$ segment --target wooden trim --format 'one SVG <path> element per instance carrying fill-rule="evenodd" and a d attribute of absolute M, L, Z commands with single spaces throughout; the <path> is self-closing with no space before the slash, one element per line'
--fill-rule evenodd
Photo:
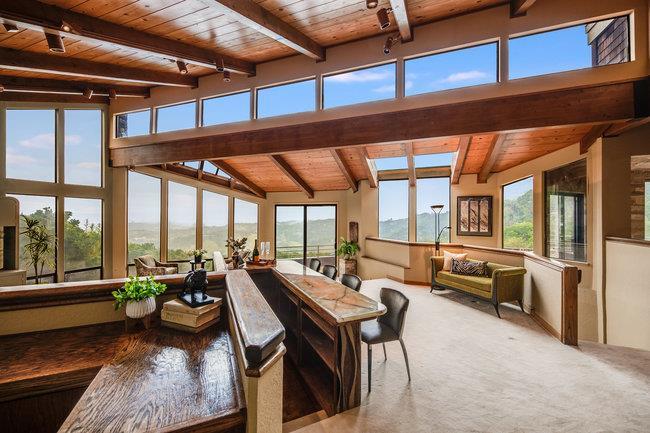
<path fill-rule="evenodd" d="M 0 48 L 0 68 L 11 70 L 64 75 L 122 82 L 142 83 L 143 84 L 194 88 L 198 86 L 198 78 L 174 73 L 146 70 L 118 65 L 94 62 L 70 57 L 59 57 L 50 55 L 4 48 Z"/>
<path fill-rule="evenodd" d="M 411 27 L 409 21 L 408 11 L 405 0 L 390 0 L 390 3 L 394 19 L 397 23 L 399 30 L 402 42 L 410 42 L 413 38 Z"/>
<path fill-rule="evenodd" d="M 597 140 L 598 138 L 602 137 L 605 132 L 613 125 L 610 124 L 602 124 L 593 126 L 589 132 L 580 140 L 580 154 L 585 154 L 589 149 Z"/>
<path fill-rule="evenodd" d="M 413 175 L 415 179 L 441 177 L 450 177 L 451 172 L 449 167 L 425 167 L 421 168 L 415 168 Z M 391 170 L 382 170 L 377 173 L 378 180 L 403 180 L 410 179 L 411 173 L 410 175 L 409 169 L 393 169 Z"/>
<path fill-rule="evenodd" d="M 603 136 L 606 137 L 613 137 L 618 136 L 626 132 L 636 128 L 650 123 L 650 117 L 646 117 L 644 118 L 636 119 L 616 124 L 612 124 L 605 132 Z"/>
<path fill-rule="evenodd" d="M 564 344 L 578 346 L 578 298 L 579 270 L 575 267 L 571 266 L 564 269 L 562 273 L 562 317 L 561 340 Z"/>
<path fill-rule="evenodd" d="M 422 286 L 426 286 L 428 288 L 427 289 L 431 287 L 431 283 L 429 282 L 425 282 L 409 280 L 400 279 L 400 278 L 388 275 L 386 278 L 403 284 Z"/>
<path fill-rule="evenodd" d="M 149 88 L 132 86 L 104 85 L 96 83 L 48 79 L 6 76 L 0 76 L 0 83 L 4 89 L 3 92 L 29 93 L 42 93 L 64 95 L 82 95 L 86 89 L 92 90 L 93 96 L 98 96 L 108 98 L 111 90 L 115 92 L 118 97 L 132 97 L 147 98 L 151 95 Z"/>
<path fill-rule="evenodd" d="M 358 155 L 362 163 L 363 168 L 366 174 L 369 184 L 371 188 L 377 188 L 378 184 L 377 171 L 375 163 L 368 156 L 368 151 L 364 147 L 357 149 Z"/>
<path fill-rule="evenodd" d="M 222 160 L 211 160 L 209 161 L 220 169 L 224 171 L 234 179 L 241 183 L 246 187 L 253 193 L 259 197 L 266 198 L 266 192 L 242 174 L 236 170 L 229 164 Z"/>
<path fill-rule="evenodd" d="M 353 192 L 358 192 L 358 184 L 351 169 L 348 164 L 341 150 L 337 149 L 331 149 L 330 151 L 341 172 L 345 178 Z"/>
<path fill-rule="evenodd" d="M 251 0 L 209 0 L 208 4 L 217 9 L 232 19 L 245 25 L 263 34 L 272 39 L 314 59 L 321 61 L 325 60 L 325 49 L 317 43 L 261 6 Z"/>
<path fill-rule="evenodd" d="M 481 169 L 477 177 L 477 183 L 486 183 L 491 173 L 493 168 L 501 153 L 507 134 L 499 134 L 494 137 L 491 143 L 488 151 L 482 164 Z"/>
<path fill-rule="evenodd" d="M 314 191 L 308 184 L 290 165 L 282 156 L 278 155 L 271 155 L 270 157 L 272 161 L 287 177 L 307 195 L 307 197 L 313 199 L 314 197 Z"/>
<path fill-rule="evenodd" d="M 650 240 L 634 239 L 629 238 L 613 237 L 609 236 L 604 239 L 607 241 L 618 243 L 621 243 L 631 245 L 646 247 L 650 247 Z"/>
<path fill-rule="evenodd" d="M 526 15 L 528 10 L 532 7 L 536 0 L 510 0 L 511 12 L 511 18 L 520 17 Z"/>
<path fill-rule="evenodd" d="M 535 310 L 531 309 L 530 313 L 530 317 L 545 331 L 552 336 L 561 341 L 560 333 L 556 330 L 547 322 L 540 316 L 536 314 Z"/>
<path fill-rule="evenodd" d="M 63 35 L 95 45 L 99 42 L 116 45 L 161 58 L 168 58 L 209 68 L 223 65 L 229 71 L 250 75 L 255 75 L 255 64 L 172 39 L 165 38 L 106 21 L 90 16 L 31 0 L 16 1 L 2 2 L 0 6 L 0 17 L 13 22 L 22 28 Z M 63 21 L 71 27 L 70 32 L 64 32 L 62 28 Z"/>
<path fill-rule="evenodd" d="M 165 166 L 150 166 L 151 169 L 163 172 L 167 171 L 193 180 L 198 180 L 202 182 L 230 189 L 257 198 L 259 197 L 243 185 L 231 182 L 233 179 L 228 179 L 206 172 L 198 172 L 193 168 L 176 164 L 165 164 Z"/>
<path fill-rule="evenodd" d="M 464 167 L 465 162 L 468 152 L 471 139 L 471 136 L 464 136 L 460 137 L 458 149 L 454 156 L 451 169 L 452 173 L 450 178 L 452 184 L 458 184 Z"/>
<path fill-rule="evenodd" d="M 413 150 L 413 146 L 411 142 L 404 144 L 404 148 L 407 159 L 407 167 L 408 173 L 409 185 L 413 187 L 416 186 L 416 177 L 414 161 Z"/>
<path fill-rule="evenodd" d="M 132 144 L 127 140 L 112 140 L 111 156 L 114 166 L 147 165 L 187 160 L 198 160 L 248 155 L 271 154 L 366 145 L 370 143 L 388 143 L 436 137 L 489 133 L 565 125 L 588 124 L 622 121 L 637 117 L 640 104 L 650 96 L 636 92 L 637 86 L 635 80 L 613 84 L 605 84 L 471 101 L 298 124 L 164 141 L 148 144 Z"/>
<path fill-rule="evenodd" d="M 0 101 L 35 102 L 60 103 L 73 104 L 103 104 L 107 105 L 110 103 L 109 98 L 100 96 L 94 95 L 89 99 L 81 95 L 37 93 L 14 92 L 8 91 L 10 92 L 0 92 Z"/>

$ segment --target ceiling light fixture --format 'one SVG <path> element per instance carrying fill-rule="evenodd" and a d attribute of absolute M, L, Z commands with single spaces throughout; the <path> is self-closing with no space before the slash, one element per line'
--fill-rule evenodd
<path fill-rule="evenodd" d="M 18 27 L 16 25 L 8 23 L 4 23 L 2 24 L 6 31 L 10 33 L 14 33 L 19 31 Z"/>
<path fill-rule="evenodd" d="M 377 11 L 376 15 L 378 20 L 380 29 L 383 30 L 389 27 L 391 23 L 390 20 L 388 13 L 392 12 L 392 9 L 382 8 Z"/>
<path fill-rule="evenodd" d="M 66 21 L 62 21 L 61 26 L 61 30 L 63 30 L 65 32 L 72 32 L 72 26 L 68 23 Z"/>
<path fill-rule="evenodd" d="M 5 89 L 3 85 L 0 84 L 0 93 L 4 92 Z"/>
<path fill-rule="evenodd" d="M 366 0 L 366 5 L 367 9 L 373 9 L 377 7 L 378 5 L 378 0 Z"/>
<path fill-rule="evenodd" d="M 176 63 L 180 73 L 184 75 L 188 74 L 188 70 L 186 65 L 185 62 L 181 61 L 182 60 L 177 60 Z"/>
<path fill-rule="evenodd" d="M 87 99 L 91 99 L 93 95 L 94 91 L 92 89 L 88 88 L 85 88 L 83 92 L 83 96 Z"/>
<path fill-rule="evenodd" d="M 49 49 L 49 51 L 56 53 L 65 53 L 65 46 L 61 36 L 57 35 L 58 34 L 45 33 L 45 35 Z"/>
<path fill-rule="evenodd" d="M 390 54 L 393 47 L 397 44 L 401 42 L 401 38 L 398 36 L 390 35 L 386 40 L 383 47 L 383 52 L 386 56 Z"/>
<path fill-rule="evenodd" d="M 113 100 L 117 99 L 117 95 L 118 97 L 116 90 L 111 88 L 108 93 L 109 93 L 109 99 Z"/>
<path fill-rule="evenodd" d="M 225 68 L 224 61 L 222 57 L 221 61 L 221 65 L 217 64 L 216 68 L 217 72 L 221 73 L 224 72 Z"/>
<path fill-rule="evenodd" d="M 231 76 L 230 71 L 226 70 L 224 70 L 223 73 L 223 82 L 228 83 L 232 82 L 231 81 Z"/>

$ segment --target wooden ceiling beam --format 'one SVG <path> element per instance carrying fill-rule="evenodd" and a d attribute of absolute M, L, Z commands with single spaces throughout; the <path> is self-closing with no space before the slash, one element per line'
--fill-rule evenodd
<path fill-rule="evenodd" d="M 486 183 L 499 156 L 500 156 L 507 134 L 499 134 L 494 137 L 491 143 L 482 165 L 482 166 L 477 178 L 477 183 Z"/>
<path fill-rule="evenodd" d="M 321 61 L 325 60 L 325 49 L 317 43 L 252 0 L 203 0 L 205 4 L 215 8 L 231 18 L 263 34 L 272 39 L 316 60 Z"/>
<path fill-rule="evenodd" d="M 96 44 L 100 42 L 128 48 L 143 53 L 175 61 L 180 60 L 186 63 L 212 68 L 223 66 L 231 72 L 254 75 L 256 71 L 255 64 L 192 45 L 158 36 L 106 21 L 93 17 L 32 0 L 0 2 L 0 17 L 6 22 L 13 23 L 19 27 L 67 36 L 79 40 Z"/>
<path fill-rule="evenodd" d="M 369 184 L 371 188 L 377 188 L 378 184 L 378 180 L 377 169 L 374 161 L 368 157 L 368 153 L 365 147 L 357 148 L 358 156 L 361 161 L 362 165 L 367 177 Z"/>
<path fill-rule="evenodd" d="M 341 150 L 339 149 L 331 149 L 330 151 L 341 172 L 342 173 L 351 189 L 356 193 L 358 190 L 358 184 L 351 169 L 346 160 Z"/>
<path fill-rule="evenodd" d="M 454 156 L 454 160 L 453 160 L 452 165 L 451 184 L 458 184 L 462 173 L 465 162 L 468 152 L 471 139 L 471 136 L 464 136 L 460 137 L 458 149 Z"/>
<path fill-rule="evenodd" d="M 278 155 L 271 155 L 270 157 L 273 163 L 297 186 L 310 198 L 314 198 L 314 191 L 309 185 L 290 165 L 282 156 Z"/>
<path fill-rule="evenodd" d="M 86 89 L 92 90 L 94 96 L 109 97 L 109 90 L 114 90 L 117 97 L 132 97 L 147 98 L 151 95 L 148 87 L 126 86 L 109 86 L 97 83 L 35 78 L 4 76 L 0 76 L 0 84 L 3 88 L 5 92 L 28 93 L 37 93 L 67 95 L 82 95 Z"/>
<path fill-rule="evenodd" d="M 509 96 L 342 118 L 305 123 L 163 141 L 157 138 L 155 143 L 132 144 L 123 139 L 111 140 L 111 158 L 115 166 L 160 164 L 166 162 L 234 157 L 248 155 L 275 154 L 363 145 L 401 142 L 440 137 L 483 134 L 554 126 L 609 123 L 650 116 L 643 107 L 650 97 L 650 92 L 642 92 L 637 80 L 619 83 L 584 86 L 568 89 Z"/>
<path fill-rule="evenodd" d="M 398 26 L 402 42 L 410 42 L 413 38 L 412 32 L 405 0 L 390 0 L 391 7 L 393 15 Z"/>
<path fill-rule="evenodd" d="M 416 177 L 414 160 L 413 151 L 413 146 L 411 142 L 404 144 L 404 149 L 407 160 L 407 166 L 409 182 L 409 186 L 416 186 Z"/>
<path fill-rule="evenodd" d="M 528 10 L 532 7 L 536 0 L 511 0 L 510 2 L 511 14 L 511 18 L 520 17 L 526 15 Z"/>
<path fill-rule="evenodd" d="M 153 85 L 185 87 L 197 87 L 198 79 L 190 76 L 173 73 L 146 70 L 105 63 L 100 63 L 69 57 L 64 57 L 16 50 L 4 48 L 0 48 L 0 68 L 5 69 L 32 72 L 64 75 L 105 80 L 138 83 Z"/>
<path fill-rule="evenodd" d="M 259 197 L 266 198 L 266 192 L 261 188 L 242 174 L 235 169 L 229 164 L 222 160 L 210 160 L 210 162 L 228 174 L 232 178 L 244 185 L 247 188 L 254 194 Z"/>
<path fill-rule="evenodd" d="M 226 179 L 210 173 L 204 173 L 203 177 L 199 179 L 202 182 L 233 190 L 258 198 L 259 196 L 255 194 L 243 185 L 233 184 L 230 179 Z M 151 168 L 165 172 L 170 172 L 190 179 L 197 180 L 196 174 L 189 171 L 190 170 L 195 170 L 190 167 L 185 167 L 180 165 L 168 164 L 159 165 L 149 166 Z"/>
<path fill-rule="evenodd" d="M 602 136 L 606 137 L 613 137 L 618 136 L 626 132 L 636 128 L 650 123 L 650 117 L 646 117 L 644 118 L 636 119 L 611 125 Z"/>
<path fill-rule="evenodd" d="M 584 154 L 588 152 L 589 148 L 597 141 L 597 139 L 602 137 L 605 133 L 612 125 L 610 124 L 602 124 L 593 126 L 589 132 L 580 140 L 580 154 Z"/>

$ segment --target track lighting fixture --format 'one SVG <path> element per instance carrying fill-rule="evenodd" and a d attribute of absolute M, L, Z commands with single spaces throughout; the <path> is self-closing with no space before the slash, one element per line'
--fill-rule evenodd
<path fill-rule="evenodd" d="M 91 99 L 93 95 L 94 91 L 92 89 L 88 88 L 87 88 L 83 90 L 83 96 L 87 99 Z"/>
<path fill-rule="evenodd" d="M 379 24 L 381 30 L 383 30 L 389 27 L 391 23 L 390 20 L 388 13 L 393 11 L 391 9 L 381 8 L 376 13 Z"/>
<path fill-rule="evenodd" d="M 216 69 L 218 70 L 216 71 L 220 73 L 224 72 L 225 68 L 224 62 L 222 58 L 221 60 L 221 64 L 217 64 Z"/>
<path fill-rule="evenodd" d="M 387 38 L 383 47 L 383 52 L 385 55 L 389 55 L 393 46 L 400 42 L 401 42 L 401 40 L 399 36 L 394 36 L 392 35 Z"/>
<path fill-rule="evenodd" d="M 182 60 L 177 60 L 176 63 L 180 73 L 184 75 L 188 74 L 188 70 L 186 65 L 185 62 L 181 61 Z"/>
<path fill-rule="evenodd" d="M 231 76 L 230 71 L 226 70 L 224 70 L 223 73 L 223 82 L 228 83 L 232 82 L 231 81 Z"/>
<path fill-rule="evenodd" d="M 4 92 L 5 89 L 3 85 L 0 84 L 0 93 Z"/>
<path fill-rule="evenodd" d="M 6 31 L 10 33 L 14 33 L 19 31 L 18 27 L 16 25 L 8 23 L 4 23 L 2 24 Z"/>
<path fill-rule="evenodd" d="M 378 5 L 378 0 L 366 0 L 366 5 L 367 9 L 373 9 L 377 7 Z"/>
<path fill-rule="evenodd" d="M 113 100 L 117 99 L 117 94 L 116 90 L 111 88 L 108 93 L 109 93 L 109 99 Z"/>
<path fill-rule="evenodd" d="M 61 26 L 61 30 L 65 32 L 71 32 L 72 30 L 72 26 L 68 23 L 66 21 L 62 21 Z"/>
<path fill-rule="evenodd" d="M 45 33 L 45 35 L 49 49 L 49 51 L 56 53 L 65 53 L 65 46 L 61 36 L 57 35 L 58 34 Z"/>

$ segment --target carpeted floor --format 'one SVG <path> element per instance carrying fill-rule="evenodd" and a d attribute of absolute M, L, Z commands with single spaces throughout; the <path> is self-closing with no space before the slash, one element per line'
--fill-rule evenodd
<path fill-rule="evenodd" d="M 516 307 L 502 306 L 502 321 L 495 316 L 492 306 L 453 292 L 430 293 L 427 287 L 405 285 L 388 280 L 365 281 L 361 292 L 378 300 L 380 286 L 401 289 L 411 300 L 404 337 L 411 364 L 412 382 L 408 382 L 399 342 L 387 345 L 388 360 L 384 361 L 380 346 L 374 352 L 372 393 L 367 394 L 366 348 L 364 344 L 362 399 L 360 407 L 300 429 L 299 433 L 344 432 L 577 432 L 650 432 L 650 352 L 583 342 L 576 348 L 563 345 L 545 332 Z"/>

